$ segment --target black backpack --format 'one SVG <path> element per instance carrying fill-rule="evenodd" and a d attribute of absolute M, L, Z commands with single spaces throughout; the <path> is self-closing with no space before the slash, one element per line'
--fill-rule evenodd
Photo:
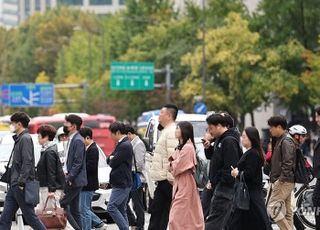
<path fill-rule="evenodd" d="M 308 162 L 306 158 L 304 156 L 301 150 L 298 148 L 296 151 L 296 160 L 295 179 L 295 183 L 305 184 L 309 184 L 310 181 L 314 178 L 313 173 L 312 167 L 311 166 Z"/>
<path fill-rule="evenodd" d="M 194 175 L 195 180 L 198 188 L 202 188 L 201 189 L 205 187 L 209 179 L 208 172 L 208 161 L 201 159 L 198 155 L 198 153 L 196 153 L 196 158 L 197 162 L 196 169 Z"/>

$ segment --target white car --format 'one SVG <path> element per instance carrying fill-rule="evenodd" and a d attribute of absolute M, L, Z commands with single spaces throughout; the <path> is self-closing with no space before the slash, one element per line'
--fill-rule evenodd
<path fill-rule="evenodd" d="M 151 178 L 150 179 L 149 171 L 152 161 L 153 152 L 157 141 L 161 132 L 158 129 L 159 122 L 158 120 L 159 116 L 154 116 L 150 118 L 143 140 L 146 144 L 148 148 L 146 158 L 146 169 L 144 173 L 146 179 L 147 185 L 145 189 L 145 196 L 144 201 L 147 210 L 149 205 L 150 200 L 152 200 L 154 195 L 155 185 Z M 201 139 L 202 139 L 205 133 L 207 128 L 206 115 L 194 114 L 178 114 L 176 121 L 177 124 L 181 121 L 186 121 L 190 122 L 193 126 L 194 130 L 194 137 L 197 150 L 198 160 L 199 158 L 206 169 L 206 177 L 208 173 L 208 168 L 209 166 L 208 161 L 205 156 L 204 150 Z"/>

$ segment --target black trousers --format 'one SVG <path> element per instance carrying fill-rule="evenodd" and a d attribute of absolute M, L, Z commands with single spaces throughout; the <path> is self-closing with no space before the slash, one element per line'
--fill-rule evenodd
<path fill-rule="evenodd" d="M 312 199 L 315 211 L 316 228 L 316 230 L 320 230 L 320 180 L 318 177 L 317 179 L 315 188 L 313 192 L 313 196 Z"/>
<path fill-rule="evenodd" d="M 206 219 L 210 212 L 210 206 L 213 195 L 213 189 L 208 189 L 205 187 L 202 192 L 201 195 L 201 201 L 203 212 L 204 218 L 206 221 Z"/>
<path fill-rule="evenodd" d="M 232 211 L 233 204 L 233 200 L 225 197 L 219 196 L 215 196 L 214 194 L 211 204 L 211 210 L 209 215 L 205 223 L 205 230 L 223 230 L 228 229 L 227 227 Z"/>
<path fill-rule="evenodd" d="M 65 191 L 64 190 L 65 195 L 63 197 L 60 201 L 60 204 L 62 208 L 64 208 L 67 214 L 67 218 L 72 227 L 76 230 L 81 230 L 82 228 L 79 203 L 80 203 L 80 193 L 82 189 L 82 187 L 76 187 L 66 186 Z"/>
<path fill-rule="evenodd" d="M 235 210 L 231 217 L 230 222 L 229 229 L 232 230 L 272 230 L 271 224 L 268 216 L 266 207 L 263 199 L 262 190 L 258 189 L 254 190 L 249 189 L 250 197 L 250 206 L 249 210 L 245 210 L 235 209 Z"/>
<path fill-rule="evenodd" d="M 140 188 L 135 191 L 131 191 L 130 194 L 128 201 L 127 208 L 127 214 L 130 227 L 131 226 L 136 226 L 138 230 L 142 230 L 144 229 L 145 217 L 144 213 L 143 194 L 143 186 L 140 187 Z M 130 199 L 132 200 L 133 208 L 135 215 L 133 213 L 129 205 L 128 206 Z M 136 214 L 136 218 L 135 216 Z"/>
<path fill-rule="evenodd" d="M 169 219 L 169 213 L 172 200 L 172 185 L 166 180 L 162 181 L 159 181 L 154 194 L 154 199 L 150 208 L 151 214 L 148 230 L 166 230 L 167 228 L 168 223 Z"/>

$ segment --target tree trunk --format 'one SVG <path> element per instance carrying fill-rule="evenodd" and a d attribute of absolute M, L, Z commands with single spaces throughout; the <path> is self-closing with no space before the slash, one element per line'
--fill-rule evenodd
<path fill-rule="evenodd" d="M 250 112 L 251 122 L 251 126 L 255 127 L 255 124 L 254 115 L 253 111 Z"/>

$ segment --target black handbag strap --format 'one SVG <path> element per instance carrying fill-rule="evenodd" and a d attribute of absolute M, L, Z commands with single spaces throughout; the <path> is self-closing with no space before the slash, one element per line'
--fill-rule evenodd
<path fill-rule="evenodd" d="M 13 149 L 9 158 L 9 160 L 7 164 L 6 169 L 10 168 L 9 167 L 10 162 L 14 152 L 14 146 Z"/>
<path fill-rule="evenodd" d="M 240 182 L 243 182 L 247 187 L 244 176 L 244 171 L 241 171 L 240 174 Z"/>

